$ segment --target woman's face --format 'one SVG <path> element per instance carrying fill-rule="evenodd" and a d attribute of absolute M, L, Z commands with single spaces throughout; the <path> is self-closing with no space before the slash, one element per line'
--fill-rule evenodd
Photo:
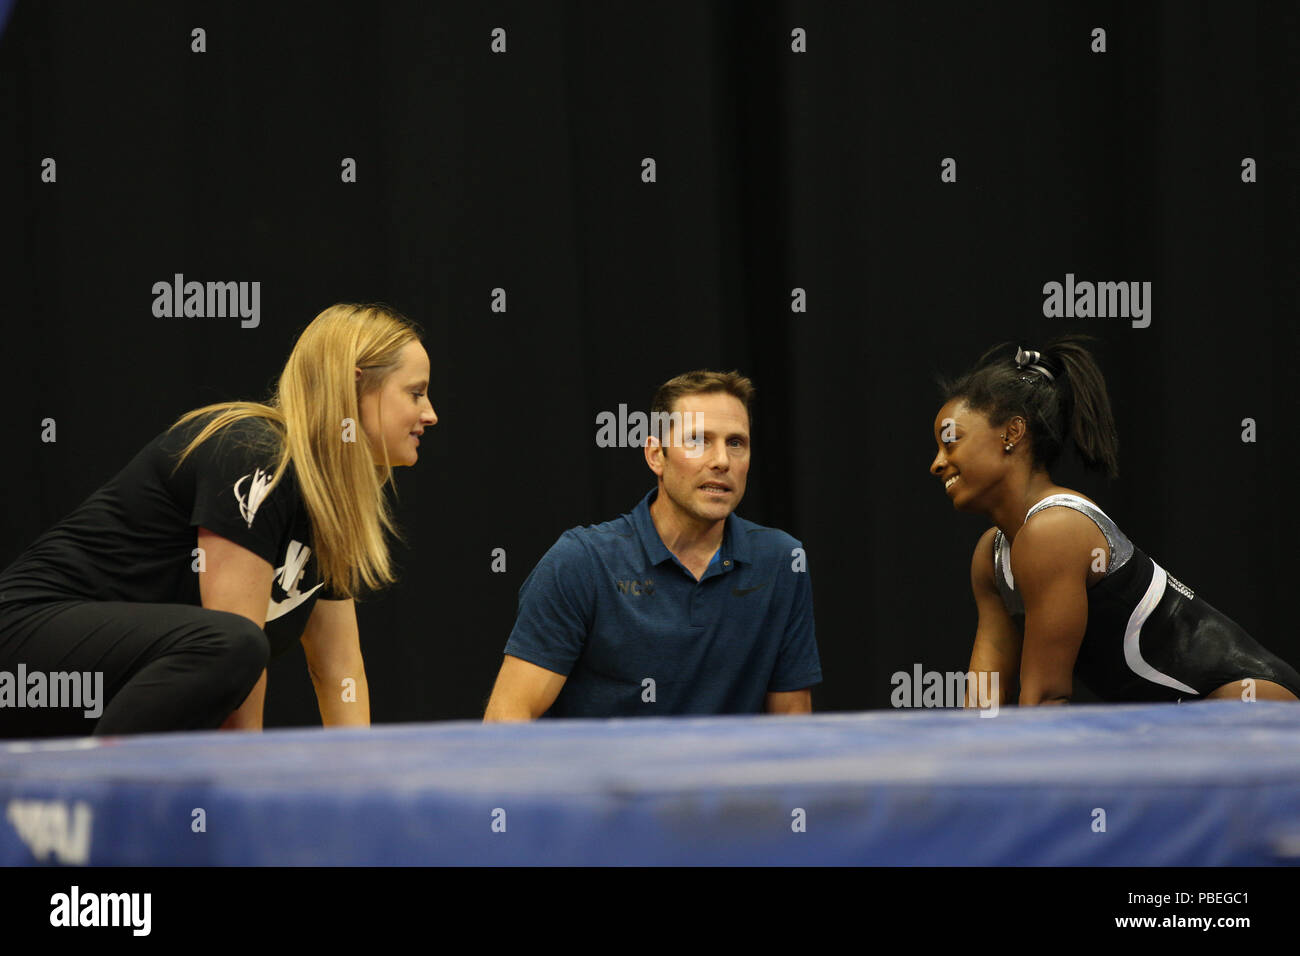
<path fill-rule="evenodd" d="M 437 423 L 438 418 L 427 396 L 430 363 L 426 351 L 420 343 L 412 341 L 403 349 L 399 365 L 380 388 L 360 397 L 362 426 L 369 442 L 375 464 L 383 464 L 385 445 L 391 466 L 414 465 L 418 459 L 419 432 Z"/>
<path fill-rule="evenodd" d="M 944 485 L 944 490 L 957 510 L 985 511 L 992 498 L 991 493 L 1010 471 L 1012 457 L 1003 450 L 1006 442 L 1001 435 L 1016 442 L 1018 428 L 994 428 L 982 413 L 970 409 L 964 399 L 958 398 L 943 405 L 934 421 L 934 434 L 939 449 L 929 469 Z"/>

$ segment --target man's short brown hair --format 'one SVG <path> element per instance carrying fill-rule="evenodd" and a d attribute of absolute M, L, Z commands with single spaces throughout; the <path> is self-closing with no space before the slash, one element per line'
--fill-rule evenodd
<path fill-rule="evenodd" d="M 681 374 L 659 386 L 655 393 L 651 407 L 651 422 L 663 422 L 667 431 L 669 416 L 678 400 L 687 395 L 721 392 L 735 396 L 744 406 L 752 428 L 753 419 L 750 405 L 756 390 L 751 381 L 734 370 L 727 372 L 720 372 L 700 369 Z M 661 443 L 667 444 L 670 435 L 664 434 L 659 436 Z M 654 413 L 659 413 L 661 417 L 656 418 Z"/>

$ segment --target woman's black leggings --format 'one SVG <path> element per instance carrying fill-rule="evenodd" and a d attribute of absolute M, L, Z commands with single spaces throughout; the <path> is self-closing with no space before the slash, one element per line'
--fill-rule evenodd
<path fill-rule="evenodd" d="M 263 630 L 242 615 L 182 604 L 42 600 L 0 604 L 0 738 L 125 734 L 217 728 L 247 698 L 269 660 L 269 645 Z"/>

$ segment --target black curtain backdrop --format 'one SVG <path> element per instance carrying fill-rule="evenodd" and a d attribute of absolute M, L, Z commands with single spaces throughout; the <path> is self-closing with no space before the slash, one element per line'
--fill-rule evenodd
<path fill-rule="evenodd" d="M 419 465 L 398 472 L 401 584 L 357 607 L 376 722 L 480 718 L 512 624 L 519 585 L 561 531 L 628 512 L 653 481 L 638 450 L 597 448 L 595 416 L 623 405 L 646 411 L 655 385 L 692 367 L 737 368 L 756 381 L 753 467 L 741 515 L 791 532 L 807 546 L 825 680 L 813 693 L 816 710 L 887 708 L 894 671 L 965 669 L 977 619 L 968 583 L 970 553 L 986 523 L 954 511 L 927 468 L 934 454 L 935 372 L 959 372 L 991 344 L 1009 338 L 1032 349 L 1061 331 L 1094 333 L 1120 427 L 1121 478 L 1109 483 L 1066 463 L 1053 477 L 1096 499 L 1138 546 L 1293 664 L 1300 664 L 1294 610 L 1297 336 L 1296 8 L 1248 3 L 935 4 L 475 2 L 305 6 L 17 2 L 0 43 L 0 234 L 5 238 L 0 566 L 89 496 L 182 411 L 217 400 L 266 398 L 301 328 L 332 302 L 386 300 L 424 326 L 439 424 L 423 440 Z M 180 273 L 191 280 L 261 282 L 261 325 L 220 318 L 154 318 L 152 285 Z M 1152 323 L 1043 317 L 1043 283 L 1079 280 L 1152 282 Z M 319 722 L 300 649 L 271 666 L 267 725 Z M 40 441 L 42 419 L 57 421 L 57 443 Z M 957 160 L 957 182 L 940 181 L 945 157 Z M 506 549 L 507 572 L 491 571 L 493 548 Z M 1243 158 L 1256 160 L 1258 182 L 1242 182 Z M 340 181 L 345 157 L 356 159 L 357 182 Z M 206 53 L 191 52 L 193 28 L 206 30 Z M 41 182 L 44 158 L 57 161 L 57 182 Z M 793 29 L 806 30 L 807 53 L 791 51 Z M 506 290 L 507 312 L 492 312 L 492 289 Z M 1091 51 L 1093 28 L 1106 29 L 1106 52 Z M 643 158 L 656 160 L 657 182 L 642 182 Z M 491 51 L 493 29 L 505 29 L 506 53 Z M 793 289 L 805 289 L 807 312 L 792 312 Z M 1244 418 L 1257 422 L 1257 442 L 1242 441 Z"/>

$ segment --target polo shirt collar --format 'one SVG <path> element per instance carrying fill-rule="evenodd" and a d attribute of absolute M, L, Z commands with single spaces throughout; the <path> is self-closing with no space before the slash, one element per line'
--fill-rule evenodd
<path fill-rule="evenodd" d="M 652 567 L 675 558 L 660 537 L 650 514 L 650 506 L 657 497 L 658 490 L 657 485 L 646 494 L 630 515 L 634 527 Z M 752 563 L 752 552 L 747 536 L 740 531 L 738 518 L 733 511 L 725 520 L 724 534 L 719 553 L 722 560 L 743 563 Z"/>

